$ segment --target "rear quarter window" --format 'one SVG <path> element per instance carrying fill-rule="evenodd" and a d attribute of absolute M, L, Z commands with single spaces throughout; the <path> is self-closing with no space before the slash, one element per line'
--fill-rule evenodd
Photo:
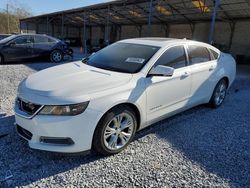
<path fill-rule="evenodd" d="M 219 55 L 218 53 L 211 49 L 210 50 L 211 52 L 214 58 L 214 59 L 218 59 Z"/>
<path fill-rule="evenodd" d="M 36 36 L 34 37 L 35 43 L 48 43 L 48 38 L 44 36 Z"/>

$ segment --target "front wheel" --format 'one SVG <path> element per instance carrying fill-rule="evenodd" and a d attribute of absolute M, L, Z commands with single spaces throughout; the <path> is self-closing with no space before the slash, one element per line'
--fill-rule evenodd
<path fill-rule="evenodd" d="M 55 50 L 51 52 L 50 57 L 51 62 L 59 63 L 60 62 L 63 60 L 63 55 L 61 51 L 59 50 Z"/>
<path fill-rule="evenodd" d="M 98 124 L 94 134 L 93 140 L 93 144 L 92 145 L 94 150 L 99 153 L 105 155 L 110 155 L 119 153 L 121 151 L 126 148 L 126 146 L 130 143 L 133 138 L 136 131 L 137 123 L 136 117 L 134 112 L 133 111 L 133 110 L 126 106 L 121 106 L 114 108 L 111 110 L 102 118 Z"/>
<path fill-rule="evenodd" d="M 209 102 L 212 107 L 215 108 L 219 107 L 223 102 L 226 96 L 227 88 L 227 84 L 225 80 L 223 79 L 219 81 L 216 86 L 213 93 L 212 98 L 211 96 L 210 102 Z"/>

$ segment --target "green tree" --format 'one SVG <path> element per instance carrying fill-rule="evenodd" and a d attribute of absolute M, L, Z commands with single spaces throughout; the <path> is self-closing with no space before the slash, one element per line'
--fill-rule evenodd
<path fill-rule="evenodd" d="M 32 16 L 30 9 L 25 5 L 20 3 L 16 0 L 11 0 L 6 4 L 6 8 L 8 3 L 8 15 L 7 12 L 7 7 L 6 10 L 0 10 L 0 33 L 18 33 L 19 31 L 19 21 L 20 19 Z M 9 29 L 8 26 L 8 24 L 9 25 Z M 9 24 L 8 23 L 9 21 Z"/>

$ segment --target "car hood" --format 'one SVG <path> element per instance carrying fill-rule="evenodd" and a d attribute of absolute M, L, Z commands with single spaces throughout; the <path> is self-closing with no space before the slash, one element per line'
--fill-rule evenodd
<path fill-rule="evenodd" d="M 56 98 L 57 97 L 64 99 L 70 98 L 87 97 L 91 98 L 91 95 L 98 92 L 117 87 L 121 86 L 129 82 L 133 75 L 130 74 L 114 72 L 101 69 L 86 65 L 81 62 L 73 62 L 75 63 L 70 63 L 43 70 L 34 74 L 30 76 L 21 83 L 18 89 L 18 93 L 26 98 L 25 96 L 32 95 L 37 97 L 39 96 Z"/>

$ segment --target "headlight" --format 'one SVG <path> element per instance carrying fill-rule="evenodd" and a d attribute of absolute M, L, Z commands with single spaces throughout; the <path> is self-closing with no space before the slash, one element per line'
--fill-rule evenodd
<path fill-rule="evenodd" d="M 47 115 L 64 116 L 74 116 L 83 113 L 87 107 L 89 103 L 90 102 L 86 102 L 82 103 L 69 105 L 51 106 L 44 106 L 42 109 L 39 113 L 39 115 Z"/>

